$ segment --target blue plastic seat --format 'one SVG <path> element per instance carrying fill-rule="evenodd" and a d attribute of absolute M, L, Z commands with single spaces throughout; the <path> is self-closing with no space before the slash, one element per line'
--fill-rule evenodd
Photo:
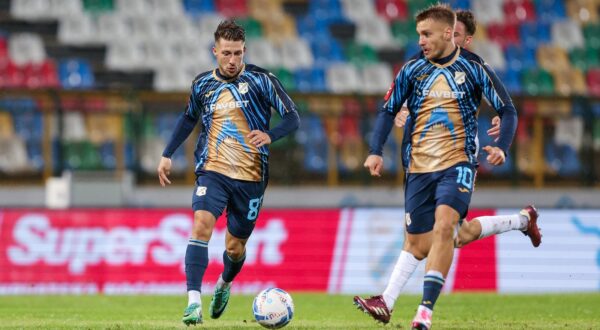
<path fill-rule="evenodd" d="M 83 59 L 73 58 L 74 59 L 61 60 L 59 63 L 58 73 L 61 86 L 66 89 L 88 89 L 94 87 L 95 81 L 92 68 L 89 62 Z"/>
<path fill-rule="evenodd" d="M 296 89 L 300 92 L 325 92 L 327 88 L 326 87 L 325 73 L 323 69 L 316 67 L 313 68 L 296 70 L 294 76 L 296 84 Z"/>
<path fill-rule="evenodd" d="M 202 15 L 202 14 L 215 12 L 215 6 L 213 0 L 184 0 L 183 3 L 185 11 L 188 15 L 195 16 Z"/>

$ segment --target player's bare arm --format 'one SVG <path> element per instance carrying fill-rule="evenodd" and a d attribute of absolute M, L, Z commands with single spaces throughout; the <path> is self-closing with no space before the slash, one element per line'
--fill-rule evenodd
<path fill-rule="evenodd" d="M 171 159 L 166 157 L 161 157 L 157 170 L 160 184 L 165 188 L 166 184 L 171 184 L 171 182 L 168 178 L 171 169 L 172 163 Z"/>
<path fill-rule="evenodd" d="M 364 166 L 365 168 L 369 169 L 371 176 L 381 177 L 381 172 L 383 165 L 383 160 L 382 156 L 376 155 L 369 155 L 365 161 Z"/>
<path fill-rule="evenodd" d="M 250 139 L 250 143 L 256 146 L 256 147 L 260 147 L 265 145 L 269 145 L 271 143 L 271 139 L 269 135 L 269 134 L 266 133 L 259 130 L 253 130 L 246 136 Z"/>

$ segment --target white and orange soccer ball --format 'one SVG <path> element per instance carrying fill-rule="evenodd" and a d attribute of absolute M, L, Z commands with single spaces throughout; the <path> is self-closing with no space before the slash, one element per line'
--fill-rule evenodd
<path fill-rule="evenodd" d="M 294 312 L 294 306 L 291 296 L 283 290 L 278 288 L 270 288 L 262 291 L 255 297 L 253 304 L 253 313 L 256 320 L 260 325 L 270 329 L 277 329 L 285 326 L 292 320 Z"/>

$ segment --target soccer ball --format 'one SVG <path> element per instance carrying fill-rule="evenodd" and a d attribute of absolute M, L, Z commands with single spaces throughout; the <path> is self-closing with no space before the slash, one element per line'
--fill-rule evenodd
<path fill-rule="evenodd" d="M 277 329 L 285 326 L 291 321 L 294 313 L 294 306 L 291 296 L 283 290 L 278 288 L 270 288 L 262 291 L 255 297 L 253 304 L 253 311 L 255 319 L 261 325 L 270 329 Z"/>

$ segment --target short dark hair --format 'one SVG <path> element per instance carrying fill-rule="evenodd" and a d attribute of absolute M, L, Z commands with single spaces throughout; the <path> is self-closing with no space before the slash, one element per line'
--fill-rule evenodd
<path fill-rule="evenodd" d="M 438 21 L 440 21 L 449 24 L 453 29 L 456 21 L 456 15 L 449 5 L 445 4 L 440 4 L 438 3 L 427 8 L 417 13 L 416 18 L 416 24 L 427 19 L 432 19 Z"/>
<path fill-rule="evenodd" d="M 220 38 L 231 41 L 245 41 L 245 32 L 244 28 L 236 23 L 234 19 L 227 20 L 221 21 L 214 33 L 215 42 L 218 42 Z"/>
<path fill-rule="evenodd" d="M 457 20 L 464 24 L 466 28 L 466 31 L 469 36 L 473 36 L 475 34 L 476 30 L 476 22 L 474 16 L 472 12 L 468 10 L 457 10 L 456 12 L 456 16 Z"/>

